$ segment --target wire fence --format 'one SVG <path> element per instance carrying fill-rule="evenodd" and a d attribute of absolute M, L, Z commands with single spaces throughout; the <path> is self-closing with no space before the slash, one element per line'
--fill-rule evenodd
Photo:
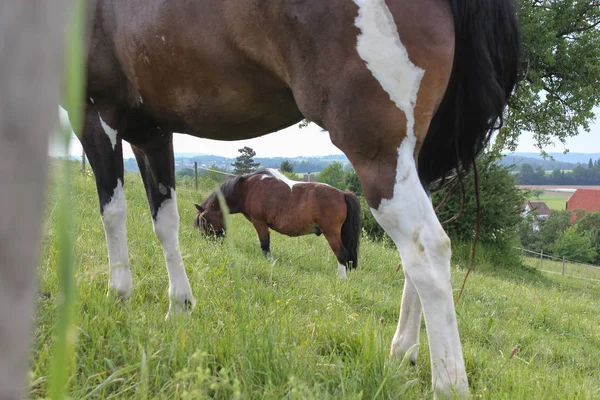
<path fill-rule="evenodd" d="M 521 251 L 521 256 L 525 264 L 546 273 L 589 281 L 600 282 L 600 267 L 594 265 L 582 263 L 567 259 L 566 257 L 558 257 L 546 254 L 542 251 L 538 252 L 520 247 L 516 248 Z"/>

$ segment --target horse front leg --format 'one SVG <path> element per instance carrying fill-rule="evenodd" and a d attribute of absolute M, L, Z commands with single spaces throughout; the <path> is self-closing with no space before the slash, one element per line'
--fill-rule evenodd
<path fill-rule="evenodd" d="M 108 293 L 113 293 L 122 298 L 130 297 L 133 285 L 130 269 L 126 229 L 127 207 L 123 183 L 124 174 L 122 152 L 122 141 L 118 134 L 123 126 L 116 112 L 113 108 L 89 101 L 86 107 L 83 131 L 78 135 L 94 173 L 107 245 L 110 272 L 109 276 Z"/>
<path fill-rule="evenodd" d="M 154 231 L 162 246 L 169 279 L 169 294 L 170 304 L 167 318 L 171 314 L 194 308 L 196 302 L 191 289 L 180 250 L 178 235 L 180 219 L 177 205 L 175 188 L 174 159 L 172 140 L 172 134 L 160 136 L 159 142 L 143 148 L 132 146 L 133 151 L 139 166 L 150 206 Z"/>
<path fill-rule="evenodd" d="M 260 246 L 265 256 L 272 257 L 270 249 L 270 234 L 269 229 L 267 225 L 264 221 L 257 220 L 253 220 L 251 221 L 258 235 Z"/>

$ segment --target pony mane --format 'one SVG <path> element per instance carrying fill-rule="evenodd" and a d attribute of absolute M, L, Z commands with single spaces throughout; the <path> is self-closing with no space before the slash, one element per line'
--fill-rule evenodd
<path fill-rule="evenodd" d="M 223 195 L 226 201 L 234 194 L 236 189 L 240 183 L 249 178 L 256 175 L 267 175 L 272 177 L 276 177 L 267 169 L 261 169 L 254 172 L 247 174 L 237 176 L 226 181 L 219 186 L 219 189 Z M 215 189 L 208 197 L 205 202 L 206 203 L 213 201 L 218 201 L 217 196 L 217 192 Z"/>

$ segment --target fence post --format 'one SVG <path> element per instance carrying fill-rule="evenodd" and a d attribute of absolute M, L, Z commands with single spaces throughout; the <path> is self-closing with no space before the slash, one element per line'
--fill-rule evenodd
<path fill-rule="evenodd" d="M 540 268 L 543 264 L 543 250 L 541 250 L 540 255 Z"/>
<path fill-rule="evenodd" d="M 195 185 L 195 189 L 197 192 L 198 188 L 198 168 L 197 162 L 194 162 L 194 169 Z"/>
<path fill-rule="evenodd" d="M 562 265 L 562 274 L 564 277 L 565 273 L 565 256 L 563 256 Z"/>

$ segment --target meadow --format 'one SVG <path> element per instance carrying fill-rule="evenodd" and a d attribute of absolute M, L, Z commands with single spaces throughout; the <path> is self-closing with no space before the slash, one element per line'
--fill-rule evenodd
<path fill-rule="evenodd" d="M 550 192 L 546 191 L 546 192 L 538 197 L 533 196 L 528 200 L 534 201 L 538 201 L 545 202 L 551 210 L 566 210 L 566 202 L 573 193 L 566 194 L 562 194 L 554 192 Z"/>
<path fill-rule="evenodd" d="M 388 359 L 390 342 L 396 326 L 403 283 L 402 271 L 396 272 L 397 251 L 389 245 L 363 238 L 357 270 L 350 272 L 348 282 L 336 277 L 336 261 L 323 237 L 290 238 L 273 233 L 271 248 L 276 262 L 263 258 L 254 229 L 241 215 L 233 216 L 227 242 L 204 239 L 192 227 L 194 207 L 208 192 L 181 187 L 178 192 L 181 249 L 197 303 L 192 313 L 166 320 L 168 280 L 162 250 L 152 230 L 151 218 L 140 176 L 128 173 L 125 185 L 128 204 L 128 236 L 134 286 L 133 298 L 125 302 L 106 296 L 108 273 L 106 246 L 93 177 L 79 174 L 73 179 L 72 208 L 75 226 L 76 276 L 76 344 L 67 390 L 73 399 L 104 399 L 113 398 L 162 399 L 236 398 L 251 399 L 412 399 L 431 398 L 429 352 L 423 323 L 417 366 Z M 518 256 L 480 245 L 475 269 L 456 309 L 471 390 L 476 399 L 600 399 L 600 283 L 549 276 L 523 264 Z M 51 373 L 51 356 L 58 301 L 56 224 L 57 186 L 52 182 L 48 190 L 31 364 L 29 398 L 48 397 Z M 452 266 L 453 286 L 458 289 L 465 274 L 470 243 L 455 243 Z M 515 357 L 508 356 L 518 343 L 521 349 Z"/>

